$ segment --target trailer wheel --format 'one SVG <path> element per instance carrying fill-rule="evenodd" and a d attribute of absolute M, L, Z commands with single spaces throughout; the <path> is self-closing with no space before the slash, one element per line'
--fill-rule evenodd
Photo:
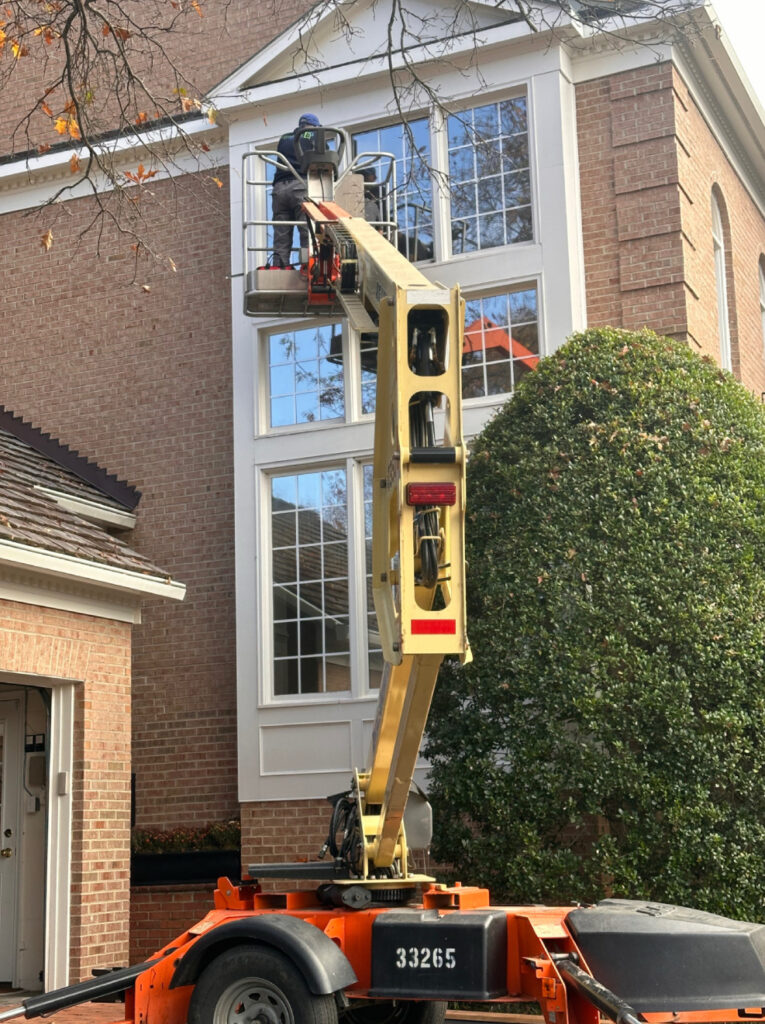
<path fill-rule="evenodd" d="M 376 1001 L 356 1000 L 351 1002 L 351 1007 L 342 1018 L 342 1024 L 443 1024 L 446 1014 L 447 1002 L 434 1002 L 403 1000 L 393 1001 Z"/>
<path fill-rule="evenodd" d="M 337 1008 L 333 995 L 316 996 L 310 992 L 301 974 L 286 956 L 270 948 L 238 946 L 225 951 L 206 967 L 196 983 L 189 1007 L 188 1024 L 246 1024 L 251 1021 L 266 1024 L 338 1024 Z"/>

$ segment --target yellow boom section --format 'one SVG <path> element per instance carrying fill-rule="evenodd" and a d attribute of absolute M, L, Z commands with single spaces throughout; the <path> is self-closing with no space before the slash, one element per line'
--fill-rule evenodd
<path fill-rule="evenodd" d="M 321 209 L 337 219 L 324 225 L 337 244 L 352 240 L 358 263 L 359 296 L 365 308 L 378 316 L 377 398 L 375 424 L 373 516 L 373 596 L 386 666 L 374 729 L 369 770 L 358 776 L 364 837 L 364 875 L 401 860 L 404 878 L 408 876 L 403 818 L 441 661 L 449 653 L 470 660 L 466 631 L 464 566 L 465 450 L 462 433 L 461 382 L 464 306 L 457 287 L 450 289 L 433 284 L 370 225 L 327 202 Z"/>

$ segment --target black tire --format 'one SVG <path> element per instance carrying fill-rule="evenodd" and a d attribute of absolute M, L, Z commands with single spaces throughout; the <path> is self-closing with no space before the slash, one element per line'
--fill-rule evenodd
<path fill-rule="evenodd" d="M 404 1000 L 392 1001 L 380 1001 L 352 1000 L 350 1009 L 342 1016 L 341 1024 L 444 1024 L 448 1003 Z"/>
<path fill-rule="evenodd" d="M 332 995 L 316 996 L 310 992 L 301 974 L 289 959 L 279 952 L 265 946 L 237 946 L 221 954 L 204 969 L 195 986 L 189 1007 L 188 1024 L 243 1024 L 247 1021 L 261 1021 L 265 1024 L 338 1024 L 336 1001 Z"/>

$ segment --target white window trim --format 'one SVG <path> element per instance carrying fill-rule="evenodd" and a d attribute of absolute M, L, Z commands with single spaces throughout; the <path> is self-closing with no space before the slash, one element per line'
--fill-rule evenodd
<path fill-rule="evenodd" d="M 263 553 L 257 605 L 260 610 L 260 621 L 258 627 L 260 664 L 258 673 L 260 681 L 258 708 L 309 706 L 377 698 L 377 691 L 370 688 L 369 683 L 366 629 L 366 572 L 364 536 L 363 465 L 371 460 L 371 452 L 366 455 L 332 459 L 328 458 L 316 463 L 303 463 L 260 470 L 258 484 L 261 528 L 260 549 Z M 271 482 L 275 476 L 318 472 L 343 466 L 346 472 L 348 527 L 348 560 L 349 656 L 350 688 L 346 691 L 276 695 L 273 691 L 273 635 L 271 518 L 270 514 Z"/>
<path fill-rule="evenodd" d="M 765 256 L 761 256 L 758 263 L 759 281 L 759 291 L 760 311 L 761 331 L 763 343 L 763 358 L 765 358 Z"/>
<path fill-rule="evenodd" d="M 718 318 L 718 336 L 720 351 L 721 368 L 732 371 L 732 352 L 729 319 L 729 311 L 727 281 L 727 269 L 725 253 L 725 241 L 721 213 L 717 197 L 713 191 L 711 198 L 712 218 L 712 230 Z"/>

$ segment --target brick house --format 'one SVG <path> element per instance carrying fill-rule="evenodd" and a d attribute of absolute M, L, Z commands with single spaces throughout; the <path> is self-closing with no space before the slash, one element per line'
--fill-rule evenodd
<path fill-rule="evenodd" d="M 70 973 L 87 971 L 91 963 L 122 957 L 128 926 L 129 884 L 126 841 L 130 823 L 130 767 L 131 634 L 146 598 L 180 600 L 185 589 L 120 539 L 133 528 L 139 492 L 0 407 L 0 827 L 3 847 L 0 862 L 0 980 L 17 988 L 36 989 L 44 977 L 50 985 L 65 984 Z"/>
<path fill-rule="evenodd" d="M 422 2 L 409 32 L 405 58 L 427 85 L 406 100 L 408 129 L 396 112 L 383 53 L 387 34 L 385 6 L 357 2 L 347 12 L 353 29 L 344 32 L 330 13 L 316 8 L 308 35 L 297 3 L 277 14 L 238 3 L 209 6 L 205 29 L 176 43 L 221 115 L 196 127 L 218 160 L 224 188 L 204 194 L 184 187 L 195 175 L 157 176 L 144 200 L 160 242 L 178 266 L 176 275 L 146 268 L 147 291 L 125 282 L 130 255 L 116 235 L 78 244 L 78 232 L 91 213 L 88 199 L 69 199 L 53 250 L 41 256 L 38 235 L 24 214 L 68 174 L 69 151 L 0 163 L 0 222 L 7 239 L 2 356 L 4 400 L 70 443 L 126 473 L 144 493 L 135 545 L 189 585 L 184 603 L 149 602 L 133 640 L 133 762 L 136 823 L 159 828 L 242 816 L 242 862 L 316 855 L 326 829 L 325 795 L 346 787 L 351 766 L 366 761 L 380 663 L 365 585 L 374 374 L 349 324 L 243 316 L 242 156 L 254 147 L 271 148 L 306 109 L 348 130 L 355 149 L 392 152 L 396 163 L 401 245 L 435 281 L 460 284 L 467 303 L 464 385 L 466 431 L 475 434 L 537 359 L 584 325 L 650 326 L 721 362 L 758 396 L 765 391 L 765 117 L 709 7 L 698 13 L 683 35 L 656 41 L 637 23 L 615 49 L 596 18 L 589 27 L 566 22 L 535 31 L 509 11 L 479 2 L 455 22 L 453 5 Z M 137 959 L 158 945 L 157 903 L 174 932 L 210 900 L 204 888 L 132 892 L 132 947 L 110 952 L 111 963 Z M 310 547 L 333 570 L 296 578 Z M 71 976 L 87 973 L 83 952 L 74 949 Z M 404 56 L 395 52 L 396 76 L 405 81 Z M 317 521 L 333 528 L 316 540 Z"/>

